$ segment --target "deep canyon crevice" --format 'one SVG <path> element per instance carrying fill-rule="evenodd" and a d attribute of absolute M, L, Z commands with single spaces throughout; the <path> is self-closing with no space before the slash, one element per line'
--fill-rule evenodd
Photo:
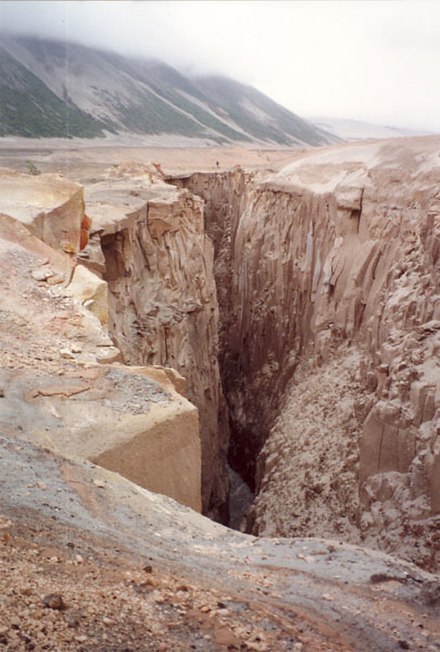
<path fill-rule="evenodd" d="M 278 536 L 310 535 L 339 538 L 397 552 L 432 569 L 438 564 L 439 486 L 438 378 L 440 312 L 439 291 L 440 209 L 438 192 L 430 177 L 412 163 L 393 165 L 395 150 L 386 151 L 385 163 L 323 161 L 293 164 L 287 172 L 248 174 L 237 168 L 229 172 L 197 173 L 170 179 L 178 188 L 168 202 L 151 201 L 115 233 L 101 234 L 110 294 L 110 331 L 128 363 L 170 365 L 188 380 L 188 397 L 200 408 L 204 512 L 226 519 L 228 448 L 230 462 L 258 492 L 249 520 L 254 533 Z"/>
<path fill-rule="evenodd" d="M 285 178 L 236 174 L 202 178 L 207 197 L 218 187 L 221 220 L 190 191 L 166 184 L 153 165 L 126 163 L 84 182 L 84 187 L 49 173 L 35 177 L 8 170 L 0 170 L 0 269 L 1 304 L 0 319 L 1 528 L 3 575 L 3 636 L 7 646 L 20 647 L 25 630 L 36 646 L 77 649 L 79 641 L 99 650 L 112 642 L 159 649 L 164 640 L 169 649 L 244 647 L 263 649 L 429 649 L 438 641 L 438 578 L 402 560 L 402 555 L 434 569 L 438 513 L 436 475 L 438 396 L 432 390 L 438 377 L 439 319 L 429 308 L 437 303 L 438 207 L 431 176 L 408 180 L 399 196 L 411 197 L 410 213 L 401 206 L 405 245 L 378 237 L 392 230 L 393 218 L 381 215 L 375 231 L 373 218 L 377 211 L 363 173 L 345 185 L 366 188 L 362 209 L 353 209 L 363 250 L 345 246 L 351 237 L 345 226 L 336 236 L 341 197 L 335 187 L 326 222 L 309 213 L 327 199 L 314 188 L 294 187 L 291 168 Z M 226 488 L 227 433 L 216 424 L 224 408 L 218 373 L 253 370 L 240 385 L 223 386 L 231 408 L 246 425 L 247 415 L 239 409 L 270 392 L 285 368 L 272 366 L 259 375 L 250 346 L 239 366 L 218 369 L 227 358 L 229 337 L 236 355 L 246 337 L 258 345 L 256 358 L 264 366 L 285 333 L 296 336 L 306 317 L 295 312 L 297 299 L 307 310 L 308 335 L 287 341 L 279 356 L 292 352 L 293 369 L 273 411 L 263 446 L 258 457 L 253 529 L 276 537 L 247 537 L 201 517 L 201 442 L 203 455 L 205 513 L 222 518 L 218 489 Z M 276 300 L 292 302 L 274 313 L 296 324 L 260 328 L 274 304 L 263 304 L 272 285 Z M 380 256 L 365 268 L 366 230 L 382 253 L 395 246 L 395 259 L 384 263 Z M 337 309 L 349 305 L 362 284 L 361 310 L 354 315 L 352 331 L 342 330 L 352 311 Z M 63 612 L 45 615 L 42 595 L 63 600 Z M 278 538 L 277 533 L 300 531 L 338 538 Z M 330 321 L 319 331 L 316 317 L 319 303 Z M 283 264 L 294 269 L 287 288 L 281 288 Z M 369 301 L 372 279 L 380 288 L 373 313 Z M 231 311 L 222 316 L 216 302 L 223 293 Z M 365 269 L 354 285 L 340 285 L 348 266 L 347 279 Z M 374 550 L 342 542 L 362 539 Z M 218 278 L 225 274 L 225 287 L 213 284 L 214 270 Z M 138 365 L 138 359 L 175 366 Z M 183 396 L 185 392 L 199 402 L 200 410 Z M 123 350 L 123 355 L 109 336 L 107 325 Z M 430 169 L 425 147 L 421 167 Z M 394 552 L 395 558 L 379 553 L 378 547 Z M 62 619 L 74 615 L 73 629 Z M 49 629 L 41 630 L 39 612 Z M 12 619 L 17 611 L 21 628 Z"/>
<path fill-rule="evenodd" d="M 176 194 L 169 203 L 150 201 L 128 220 L 123 229 L 101 235 L 101 246 L 105 260 L 105 276 L 109 290 L 109 330 L 128 364 L 162 365 L 174 368 L 186 379 L 185 395 L 199 408 L 202 451 L 202 498 L 205 513 L 221 520 L 227 519 L 227 485 L 226 457 L 228 442 L 228 427 L 218 368 L 218 311 L 215 285 L 212 273 L 213 261 L 213 247 L 203 230 L 203 213 L 201 200 L 185 192 Z"/>

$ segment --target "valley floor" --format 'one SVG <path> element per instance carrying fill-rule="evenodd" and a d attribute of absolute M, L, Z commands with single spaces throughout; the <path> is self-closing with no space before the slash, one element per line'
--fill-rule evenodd
<path fill-rule="evenodd" d="M 160 163 L 165 173 L 174 174 L 189 172 L 195 169 L 207 171 L 229 168 L 239 165 L 247 169 L 272 168 L 277 169 L 303 150 L 287 148 L 261 149 L 246 147 L 209 147 L 193 139 L 181 139 L 169 136 L 146 138 L 125 137 L 92 140 L 76 139 L 68 140 L 54 139 L 0 138 L 0 166 L 13 168 L 19 171 L 28 172 L 31 162 L 42 172 L 59 173 L 76 180 L 89 176 L 101 174 L 110 167 L 132 160 L 146 162 L 155 161 Z"/>

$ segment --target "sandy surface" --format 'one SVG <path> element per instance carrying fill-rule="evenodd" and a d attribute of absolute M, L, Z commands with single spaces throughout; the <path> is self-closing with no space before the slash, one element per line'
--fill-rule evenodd
<path fill-rule="evenodd" d="M 116 139 L 97 139 L 93 140 L 75 139 L 70 140 L 50 139 L 0 138 L 0 166 L 13 168 L 27 173 L 32 163 L 42 172 L 50 172 L 59 173 L 73 180 L 82 180 L 92 176 L 101 174 L 107 169 L 128 161 L 137 161 L 145 163 L 151 161 L 160 163 L 165 173 L 172 174 L 184 173 L 196 169 L 208 171 L 218 169 L 228 169 L 238 164 L 248 169 L 271 168 L 277 170 L 295 157 L 303 150 L 295 149 L 254 149 L 243 147 L 208 147 L 201 142 L 191 140 L 140 138 L 127 137 Z"/>
<path fill-rule="evenodd" d="M 58 650 L 114 652 L 145 650 L 156 652 L 197 650 L 201 651 L 250 650 L 254 652 L 394 651 L 402 648 L 437 652 L 438 630 L 435 578 L 412 566 L 371 551 L 319 539 L 258 539 L 230 531 L 167 499 L 144 491 L 120 477 L 84 462 L 60 459 L 22 439 L 0 438 L 0 498 L 0 644 L 7 650 Z"/>

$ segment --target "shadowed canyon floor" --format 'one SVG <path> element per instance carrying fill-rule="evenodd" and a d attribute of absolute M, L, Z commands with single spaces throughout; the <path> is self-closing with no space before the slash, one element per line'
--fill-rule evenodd
<path fill-rule="evenodd" d="M 0 178 L 0 646 L 12 650 L 152 650 L 359 651 L 414 649 L 440 651 L 438 554 L 439 550 L 439 379 L 440 139 L 418 138 L 392 142 L 346 145 L 313 151 L 152 150 L 79 147 L 75 154 L 41 144 L 0 149 L 0 163 L 22 171 L 1 170 Z M 228 493 L 228 449 L 230 462 L 253 484 L 257 495 L 247 521 L 259 537 L 235 532 L 196 513 L 225 518 Z M 27 159 L 48 174 L 25 175 Z"/>

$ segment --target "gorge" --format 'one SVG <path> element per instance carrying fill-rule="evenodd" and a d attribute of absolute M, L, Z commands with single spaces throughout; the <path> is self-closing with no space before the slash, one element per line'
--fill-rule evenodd
<path fill-rule="evenodd" d="M 311 153 L 272 175 L 248 176 L 237 171 L 220 178 L 195 173 L 180 183 L 206 200 L 206 224 L 217 251 L 216 276 L 220 306 L 220 365 L 232 426 L 232 460 L 258 492 L 253 512 L 253 532 L 266 535 L 339 537 L 414 556 L 420 563 L 438 565 L 438 497 L 439 493 L 438 422 L 439 235 L 439 199 L 432 162 L 438 173 L 438 154 L 396 142 L 335 148 L 324 153 Z"/>
<path fill-rule="evenodd" d="M 290 545 L 288 541 L 334 541 L 371 568 L 383 552 L 432 572 L 439 571 L 440 491 L 439 372 L 440 360 L 440 138 L 433 137 L 334 145 L 325 149 L 293 151 L 290 160 L 270 169 L 234 166 L 206 171 L 201 165 L 181 172 L 163 171 L 160 164 L 130 161 L 109 167 L 104 173 L 68 181 L 55 174 L 27 175 L 2 168 L 0 218 L 3 306 L 1 412 L 2 433 L 21 442 L 25 454 L 31 444 L 75 466 L 87 460 L 99 475 L 96 488 L 118 494 L 112 471 L 140 486 L 167 495 L 219 522 L 228 523 L 229 465 L 240 474 L 256 494 L 246 518 L 246 530 L 258 539 L 192 520 L 185 509 L 163 502 L 172 535 L 186 526 L 192 537 L 222 537 L 222 552 L 249 545 Z M 324 647 L 316 640 L 308 649 L 375 649 L 371 647 Z"/>
<path fill-rule="evenodd" d="M 246 172 L 240 168 L 218 173 L 194 173 L 165 179 L 154 166 L 147 198 L 142 196 L 144 168 L 119 168 L 112 177 L 86 188 L 86 205 L 93 222 L 92 232 L 104 257 L 104 277 L 109 291 L 109 333 L 129 365 L 155 364 L 176 369 L 188 382 L 187 396 L 200 410 L 202 463 L 202 499 L 204 512 L 225 521 L 228 488 L 226 456 L 257 494 L 247 527 L 259 535 L 337 537 L 353 543 L 362 542 L 404 555 L 430 569 L 438 566 L 439 453 L 438 449 L 439 227 L 437 140 L 415 139 L 363 145 L 343 145 L 303 155 L 276 173 Z M 128 194 L 133 205 L 129 211 L 121 205 Z M 117 213 L 109 222 L 109 203 Z"/>

